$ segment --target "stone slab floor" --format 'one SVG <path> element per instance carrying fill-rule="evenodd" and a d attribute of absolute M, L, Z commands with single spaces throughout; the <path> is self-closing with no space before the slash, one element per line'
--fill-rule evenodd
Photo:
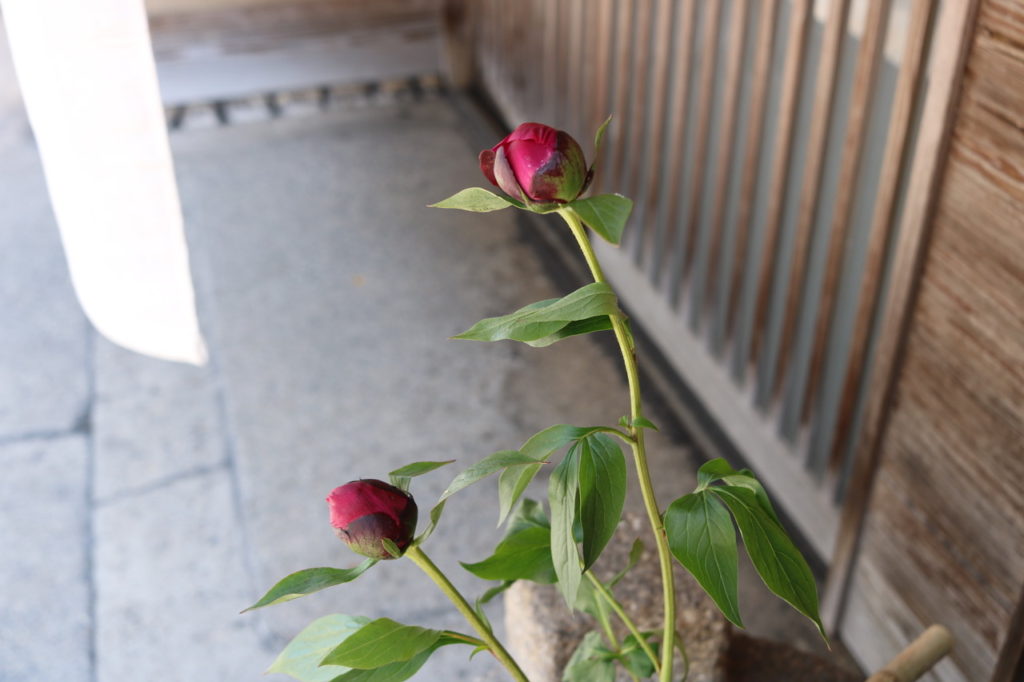
<path fill-rule="evenodd" d="M 201 369 L 149 359 L 116 347 L 93 332 L 74 298 L 38 160 L 6 63 L 1 63 L 0 111 L 0 679 L 5 682 L 256 681 L 288 639 L 315 617 L 334 612 L 380 616 L 432 627 L 464 628 L 441 594 L 408 562 L 385 562 L 355 583 L 250 614 L 238 614 L 279 578 L 302 567 L 350 566 L 358 560 L 332 536 L 323 498 L 333 487 L 356 477 L 376 477 L 413 460 L 455 458 L 463 466 L 495 450 L 516 447 L 532 433 L 554 423 L 613 423 L 626 411 L 625 388 L 615 359 L 584 337 L 539 350 L 512 344 L 477 344 L 446 340 L 478 319 L 558 295 L 510 211 L 480 217 L 424 207 L 460 188 L 481 183 L 465 119 L 444 99 L 351 106 L 311 116 L 175 132 L 171 139 L 189 235 L 201 319 L 212 357 Z M 493 482 L 468 489 L 450 501 L 440 529 L 425 548 L 469 595 L 485 589 L 458 569 L 456 561 L 480 560 L 496 542 Z M 685 446 L 659 434 L 651 442 L 664 502 L 692 487 Z M 434 656 L 418 680 L 499 680 L 495 664 L 449 648 Z M 455 473 L 442 471 L 417 480 L 414 491 L 426 509 Z"/>

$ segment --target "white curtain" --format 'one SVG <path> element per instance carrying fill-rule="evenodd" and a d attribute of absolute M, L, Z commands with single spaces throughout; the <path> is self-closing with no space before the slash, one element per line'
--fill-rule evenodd
<path fill-rule="evenodd" d="M 41 158 L 76 293 L 85 312 L 98 331 L 117 344 L 156 358 L 199 364 L 205 362 L 205 348 L 198 325 L 183 224 L 143 0 L 0 0 L 16 71 Z"/>

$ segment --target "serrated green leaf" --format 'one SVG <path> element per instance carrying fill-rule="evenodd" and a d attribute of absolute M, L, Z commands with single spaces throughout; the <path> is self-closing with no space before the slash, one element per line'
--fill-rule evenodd
<path fill-rule="evenodd" d="M 479 562 L 461 564 L 466 570 L 483 579 L 504 581 L 525 579 L 544 584 L 554 583 L 556 578 L 551 558 L 550 529 L 535 526 L 522 529 L 509 535 L 497 545 L 492 555 Z"/>
<path fill-rule="evenodd" d="M 571 322 L 553 333 L 538 339 L 524 342 L 533 347 L 546 347 L 558 341 L 574 336 L 613 329 L 611 321 L 607 314 L 582 320 Z"/>
<path fill-rule="evenodd" d="M 738 605 L 738 556 L 735 532 L 727 510 L 706 491 L 685 495 L 672 503 L 666 511 L 664 519 L 666 534 L 671 552 L 697 580 L 727 618 L 738 626 L 743 627 Z"/>
<path fill-rule="evenodd" d="M 628 198 L 618 194 L 604 194 L 573 201 L 569 207 L 578 217 L 584 223 L 591 228 L 601 237 L 612 244 L 619 244 L 625 227 L 633 207 L 633 202 Z"/>
<path fill-rule="evenodd" d="M 287 576 L 272 587 L 259 601 L 242 611 L 242 613 L 259 608 L 291 600 L 340 584 L 349 582 L 357 578 L 376 563 L 376 559 L 366 559 L 356 567 L 349 569 L 341 569 L 329 567 L 324 567 L 305 569 Z"/>
<path fill-rule="evenodd" d="M 416 462 L 399 468 L 389 473 L 389 479 L 391 484 L 404 490 L 408 491 L 412 478 L 428 473 L 455 461 L 456 460 L 447 460 L 445 461 L 426 461 Z"/>
<path fill-rule="evenodd" d="M 352 668 L 365 669 L 379 668 L 395 662 L 406 661 L 435 644 L 442 635 L 441 631 L 402 624 L 387 618 L 379 618 L 365 625 L 332 650 L 322 661 L 321 665 L 340 665 Z"/>
<path fill-rule="evenodd" d="M 443 502 L 457 492 L 479 481 L 508 467 L 536 464 L 536 460 L 527 456 L 516 450 L 505 450 L 491 454 L 468 468 L 456 476 L 439 498 L 439 502 Z"/>
<path fill-rule="evenodd" d="M 551 556 L 558 581 L 558 587 L 568 606 L 573 607 L 582 578 L 582 570 L 573 530 L 574 523 L 576 519 L 579 488 L 579 447 L 573 446 L 550 476 L 548 493 L 551 512 Z"/>
<path fill-rule="evenodd" d="M 466 331 L 452 338 L 467 340 L 487 341 L 514 340 L 524 342 L 535 341 L 553 334 L 572 322 L 592 318 L 597 316 L 619 314 L 615 294 L 607 284 L 595 282 L 578 289 L 562 298 L 538 302 L 520 309 L 508 315 L 481 320 Z"/>
<path fill-rule="evenodd" d="M 616 673 L 615 666 L 615 661 L 608 657 L 599 633 L 592 631 L 586 634 L 567 663 L 562 678 L 563 682 L 614 682 Z"/>
<path fill-rule="evenodd" d="M 724 502 L 732 513 L 740 530 L 747 552 L 759 575 L 771 591 L 813 621 L 824 639 L 828 641 L 820 619 L 817 589 L 810 567 L 781 526 L 765 511 L 753 490 L 739 486 L 717 486 L 709 489 L 711 493 Z"/>
<path fill-rule="evenodd" d="M 583 529 L 583 548 L 584 570 L 592 566 L 612 536 L 620 520 L 626 493 L 626 464 L 622 451 L 608 435 L 596 433 L 581 440 L 579 474 L 580 504 L 580 519 Z"/>
<path fill-rule="evenodd" d="M 463 210 L 473 212 L 490 212 L 507 208 L 513 206 L 520 208 L 525 207 L 522 203 L 507 197 L 501 196 L 481 187 L 472 187 L 464 189 L 445 199 L 429 206 L 438 208 Z"/>
<path fill-rule="evenodd" d="M 288 675 L 301 682 L 328 682 L 348 669 L 340 666 L 318 666 L 322 659 L 341 642 L 369 622 L 370 618 L 340 614 L 333 614 L 319 618 L 311 623 L 292 639 L 267 670 L 267 673 L 278 673 Z"/>

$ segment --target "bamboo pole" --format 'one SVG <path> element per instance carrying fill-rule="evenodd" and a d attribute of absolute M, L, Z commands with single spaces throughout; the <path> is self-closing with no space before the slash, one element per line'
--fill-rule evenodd
<path fill-rule="evenodd" d="M 951 633 L 943 625 L 932 625 L 893 659 L 881 670 L 872 675 L 866 682 L 913 682 L 929 670 L 951 650 L 953 642 Z"/>

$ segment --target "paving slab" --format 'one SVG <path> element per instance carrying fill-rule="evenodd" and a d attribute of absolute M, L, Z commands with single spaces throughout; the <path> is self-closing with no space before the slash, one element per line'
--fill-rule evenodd
<path fill-rule="evenodd" d="M 95 397 L 92 409 L 92 430 L 96 451 L 94 487 L 95 498 L 101 503 L 117 496 L 134 494 L 174 478 L 224 466 L 226 461 L 225 436 L 209 367 L 197 367 L 149 358 L 121 348 L 103 339 L 97 339 L 94 357 L 95 369 Z"/>
<path fill-rule="evenodd" d="M 190 682 L 219 682 L 257 679 L 272 659 L 272 653 L 258 633 L 256 621 L 238 614 L 248 604 L 250 585 L 227 468 L 175 481 L 158 489 L 99 505 L 95 513 L 96 681 L 101 682 L 122 682 L 126 680 L 186 680 Z"/>
<path fill-rule="evenodd" d="M 4 320 L 0 327 L 0 442 L 28 435 L 44 435 L 70 431 L 81 426 L 88 398 L 88 349 L 89 327 L 74 295 L 37 154 L 29 144 L 0 148 L 0 250 L 0 310 L 4 311 Z"/>
<path fill-rule="evenodd" d="M 7 682 L 91 682 L 91 599 L 89 565 L 90 534 L 87 502 L 88 450 L 86 437 L 75 436 L 36 439 L 0 446 L 0 548 L 0 582 L 4 593 L 0 603 L 0 680 Z"/>

